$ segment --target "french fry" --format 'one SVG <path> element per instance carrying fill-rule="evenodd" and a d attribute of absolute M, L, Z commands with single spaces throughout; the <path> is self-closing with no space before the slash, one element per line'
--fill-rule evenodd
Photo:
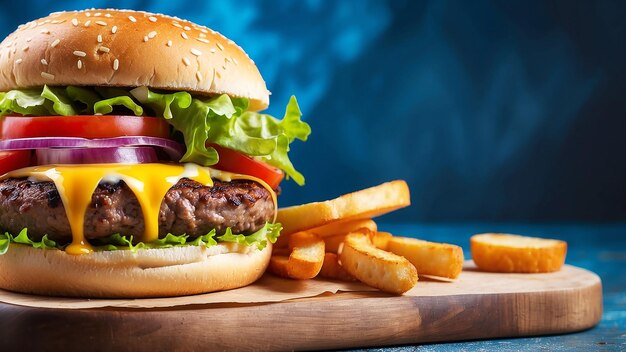
<path fill-rule="evenodd" d="M 362 228 L 360 229 L 356 229 L 357 232 L 364 232 L 368 233 L 371 239 L 374 246 L 380 249 L 386 250 L 387 243 L 389 239 L 392 235 L 386 232 L 378 232 L 372 231 L 366 228 Z M 341 245 L 342 244 L 347 233 L 345 234 L 337 235 L 323 238 L 326 244 L 326 252 L 338 253 Z"/>
<path fill-rule="evenodd" d="M 388 241 L 386 249 L 391 252 L 404 257 L 410 261 L 415 267 L 419 275 L 430 275 L 454 279 L 458 277 L 462 270 L 464 259 L 462 248 L 456 245 L 424 241 L 413 238 L 399 237 L 390 237 Z"/>
<path fill-rule="evenodd" d="M 489 233 L 472 236 L 470 240 L 472 258 L 479 268 L 486 271 L 500 272 L 533 273 L 551 272 L 560 270 L 565 260 L 567 249 L 567 243 L 563 241 L 507 234 L 497 234 Z"/>
<path fill-rule="evenodd" d="M 355 220 L 337 221 L 318 227 L 307 230 L 307 231 L 315 234 L 323 238 L 331 236 L 335 236 L 341 234 L 345 234 L 356 231 L 363 228 L 373 232 L 377 232 L 377 224 L 371 219 L 357 219 Z"/>
<path fill-rule="evenodd" d="M 339 221 L 359 219 L 368 219 L 410 205 L 410 196 L 408 187 L 405 181 L 398 180 L 344 195 L 334 199 L 322 202 L 316 202 L 278 209 L 277 221 L 281 223 L 283 227 L 282 233 L 286 235 L 327 225 Z"/>
<path fill-rule="evenodd" d="M 331 279 L 345 281 L 358 281 L 344 269 L 339 262 L 337 254 L 328 252 L 325 254 L 324 261 L 321 270 L 318 275 L 321 277 Z"/>
<path fill-rule="evenodd" d="M 388 242 L 392 237 L 392 234 L 387 232 L 373 232 L 371 236 L 372 242 L 374 246 L 378 248 L 383 250 L 387 250 Z"/>
<path fill-rule="evenodd" d="M 418 278 L 416 269 L 406 258 L 387 252 L 377 248 L 373 245 L 369 235 L 363 232 L 354 232 L 349 234 L 345 238 L 343 248 L 339 256 L 342 267 L 350 274 L 367 285 L 374 287 L 386 292 L 397 294 L 401 294 L 409 290 L 416 285 Z"/>
<path fill-rule="evenodd" d="M 354 220 L 337 221 L 315 228 L 307 230 L 307 232 L 313 233 L 322 238 L 332 237 L 340 235 L 344 235 L 362 228 L 365 228 L 375 232 L 377 229 L 376 223 L 370 219 L 358 219 Z M 274 245 L 274 248 L 287 248 L 290 234 L 281 233 L 281 235 L 278 240 Z M 336 252 L 336 249 L 333 251 L 327 249 L 327 252 Z"/>
<path fill-rule="evenodd" d="M 328 237 L 326 237 L 323 239 L 325 243 L 325 248 L 326 252 L 334 253 L 338 253 L 339 248 L 342 244 L 345 238 L 346 234 L 343 234 L 334 236 Z"/>
<path fill-rule="evenodd" d="M 268 269 L 273 273 L 279 276 L 294 279 L 307 279 L 314 278 L 320 271 L 323 264 L 325 252 L 325 246 L 324 241 L 317 236 L 307 232 L 299 232 L 290 236 L 288 245 L 290 252 L 288 256 L 284 255 L 285 250 L 278 248 L 277 254 L 271 257 Z"/>

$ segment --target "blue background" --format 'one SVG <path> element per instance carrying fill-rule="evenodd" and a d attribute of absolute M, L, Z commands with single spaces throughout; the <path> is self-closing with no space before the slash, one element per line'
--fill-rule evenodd
<path fill-rule="evenodd" d="M 22 23 L 53 11 L 97 7 L 132 8 L 175 15 L 216 29 L 242 46 L 256 62 L 273 94 L 269 112 L 281 116 L 290 95 L 295 94 L 314 132 L 307 143 L 293 145 L 292 159 L 307 178 L 307 185 L 301 188 L 290 182 L 284 184 L 281 205 L 324 199 L 393 179 L 406 178 L 412 190 L 412 207 L 387 216 L 390 221 L 581 221 L 626 220 L 625 87 L 626 2 L 620 1 L 364 1 L 246 1 L 118 1 L 60 2 L 19 1 L 3 2 L 0 17 L 0 35 L 5 36 Z"/>

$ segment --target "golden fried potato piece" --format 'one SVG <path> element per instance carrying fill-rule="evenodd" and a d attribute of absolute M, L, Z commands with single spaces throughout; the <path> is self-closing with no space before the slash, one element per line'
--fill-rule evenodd
<path fill-rule="evenodd" d="M 358 281 L 344 269 L 339 262 L 337 254 L 326 252 L 323 265 L 318 275 L 320 277 L 337 280 L 346 281 Z"/>
<path fill-rule="evenodd" d="M 279 250 L 272 256 L 268 267 L 269 271 L 279 276 L 294 279 L 307 279 L 314 278 L 320 271 L 324 260 L 325 250 L 324 241 L 317 236 L 307 232 L 298 232 L 289 237 L 289 246 L 290 252 L 288 256 L 283 255 L 284 250 Z"/>
<path fill-rule="evenodd" d="M 416 285 L 418 279 L 417 272 L 414 266 L 405 258 L 383 250 L 374 247 L 368 234 L 361 232 L 354 232 L 347 235 L 344 241 L 343 249 L 340 254 L 340 261 L 343 268 L 349 273 L 365 284 L 379 289 L 386 292 L 397 294 L 401 294 L 409 290 Z"/>
<path fill-rule="evenodd" d="M 374 246 L 378 248 L 383 250 L 387 250 L 389 240 L 393 237 L 391 233 L 387 232 L 373 232 L 370 237 Z"/>
<path fill-rule="evenodd" d="M 323 239 L 325 243 L 326 252 L 334 253 L 338 253 L 340 245 L 341 246 L 342 245 L 346 235 L 345 234 L 341 234 L 341 235 L 332 236 L 330 237 L 326 237 Z"/>
<path fill-rule="evenodd" d="M 377 232 L 377 224 L 371 219 L 357 219 L 353 220 L 349 220 L 332 222 L 326 225 L 306 230 L 308 232 L 313 233 L 323 238 L 337 235 L 341 234 L 345 234 L 356 231 L 360 229 L 366 229 L 372 232 Z"/>
<path fill-rule="evenodd" d="M 356 232 L 362 232 L 367 233 L 370 237 L 374 246 L 380 249 L 386 250 L 387 243 L 389 239 L 392 235 L 386 232 L 379 232 L 371 231 L 365 227 L 360 229 L 356 229 Z M 337 235 L 323 238 L 326 244 L 326 252 L 337 253 L 339 252 L 339 249 L 344 240 L 347 233 L 345 234 Z"/>
<path fill-rule="evenodd" d="M 349 220 L 332 222 L 326 225 L 319 227 L 307 230 L 306 231 L 317 235 L 322 238 L 334 237 L 339 235 L 344 236 L 348 233 L 361 229 L 367 229 L 374 232 L 377 230 L 377 225 L 372 219 L 357 219 L 355 220 Z M 290 234 L 281 233 L 281 234 L 274 246 L 274 248 L 287 248 Z M 325 250 L 328 252 L 332 252 L 337 253 L 336 249 L 339 243 L 335 243 L 335 250 Z"/>
<path fill-rule="evenodd" d="M 410 196 L 408 187 L 405 181 L 397 180 L 341 196 L 332 200 L 311 203 L 279 209 L 277 219 L 283 226 L 282 234 L 286 235 L 315 228 L 342 220 L 355 219 L 368 219 L 410 205 Z"/>
<path fill-rule="evenodd" d="M 486 271 L 517 273 L 537 273 L 558 271 L 564 263 L 567 250 L 567 243 L 563 241 L 507 234 L 500 234 L 487 233 L 472 236 L 470 240 L 472 258 L 479 268 Z"/>
<path fill-rule="evenodd" d="M 390 237 L 388 241 L 386 249 L 391 252 L 404 257 L 410 261 L 415 267 L 419 275 L 430 275 L 454 279 L 458 277 L 462 270 L 464 259 L 462 247 L 456 245 L 430 242 L 413 238 L 399 237 Z"/>

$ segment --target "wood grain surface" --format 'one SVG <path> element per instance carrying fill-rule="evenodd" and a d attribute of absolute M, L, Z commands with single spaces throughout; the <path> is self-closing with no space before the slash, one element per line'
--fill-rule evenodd
<path fill-rule="evenodd" d="M 49 350 L 169 350 L 307 350 L 391 345 L 566 333 L 590 328 L 599 322 L 602 312 L 602 291 L 600 277 L 586 270 L 566 265 L 560 273 L 519 275 L 484 273 L 471 269 L 465 271 L 459 281 L 451 284 L 422 278 L 410 295 L 392 296 L 375 292 L 348 292 L 275 303 L 229 304 L 200 304 L 167 308 L 135 309 L 124 308 L 60 309 L 29 307 L 0 303 L 0 336 L 4 350 L 42 349 Z M 450 294 L 449 289 L 460 284 L 459 294 Z M 424 292 L 420 295 L 420 284 Z"/>

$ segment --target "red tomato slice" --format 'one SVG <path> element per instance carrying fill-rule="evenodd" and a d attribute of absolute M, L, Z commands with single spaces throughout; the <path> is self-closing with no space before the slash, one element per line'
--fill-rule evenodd
<path fill-rule="evenodd" d="M 39 116 L 35 117 L 7 116 L 3 118 L 1 138 L 6 139 L 41 137 L 79 137 L 92 139 L 101 138 L 110 138 L 124 136 L 148 136 L 168 138 L 170 133 L 169 125 L 166 120 L 161 118 L 134 116 L 96 115 L 82 115 L 80 116 Z"/>
<path fill-rule="evenodd" d="M 29 166 L 31 165 L 31 151 L 27 150 L 21 150 L 17 151 L 0 151 L 0 176 L 10 171 Z"/>
<path fill-rule="evenodd" d="M 218 145 L 211 144 L 207 146 L 215 148 L 219 155 L 219 162 L 211 167 L 221 170 L 236 173 L 248 175 L 256 177 L 264 181 L 273 189 L 277 189 L 284 176 L 283 172 L 281 170 L 259 161 L 251 157 L 230 149 L 222 147 Z"/>

